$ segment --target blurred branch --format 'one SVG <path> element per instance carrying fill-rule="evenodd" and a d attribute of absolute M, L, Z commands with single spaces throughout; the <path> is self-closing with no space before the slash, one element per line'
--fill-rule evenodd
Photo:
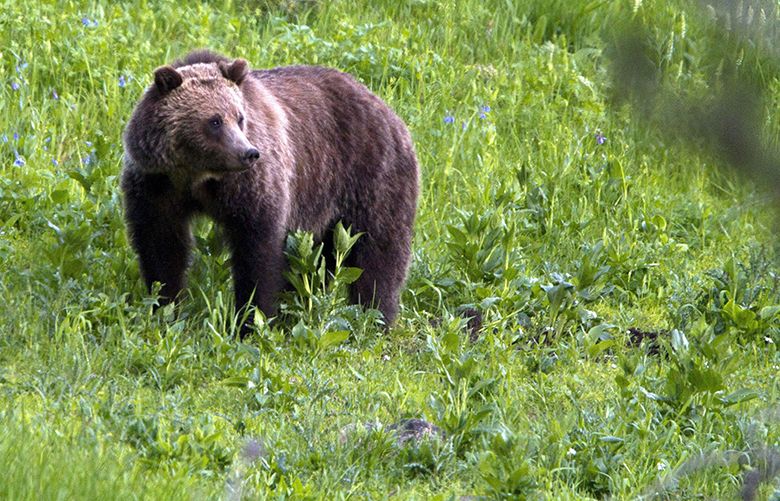
<path fill-rule="evenodd" d="M 768 140 L 764 129 L 768 83 L 777 78 L 780 59 L 777 49 L 777 4 L 773 2 L 721 0 L 704 4 L 702 8 L 708 12 L 713 31 L 719 39 L 698 41 L 706 48 L 710 60 L 720 61 L 716 67 L 704 68 L 711 90 L 708 95 L 699 96 L 667 81 L 660 63 L 654 62 L 654 39 L 650 28 L 636 18 L 618 29 L 614 45 L 608 52 L 611 56 L 611 75 L 617 103 L 629 103 L 643 121 L 655 126 L 665 135 L 704 146 L 719 157 L 724 163 L 769 189 L 780 203 L 780 157 L 776 138 Z M 745 51 L 753 51 L 757 59 L 765 59 L 772 62 L 760 67 L 745 67 Z"/>

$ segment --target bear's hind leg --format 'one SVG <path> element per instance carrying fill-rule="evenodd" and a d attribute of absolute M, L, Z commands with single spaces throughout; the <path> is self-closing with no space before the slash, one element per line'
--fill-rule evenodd
<path fill-rule="evenodd" d="M 388 326 L 394 322 L 398 314 L 400 297 L 411 255 L 409 243 L 400 240 L 384 239 L 379 240 L 372 238 L 370 234 L 365 234 L 358 241 L 348 259 L 348 266 L 360 267 L 363 271 L 359 279 L 350 286 L 350 298 L 352 302 L 363 306 L 376 308 L 381 311 Z"/>

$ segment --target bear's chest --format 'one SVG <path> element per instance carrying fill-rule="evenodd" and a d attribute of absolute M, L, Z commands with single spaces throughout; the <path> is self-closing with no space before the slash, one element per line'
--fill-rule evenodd
<path fill-rule="evenodd" d="M 219 218 L 223 204 L 224 192 L 223 183 L 219 178 L 207 178 L 192 184 L 190 191 L 190 196 L 195 204 L 199 211 L 203 212 L 215 218 Z"/>

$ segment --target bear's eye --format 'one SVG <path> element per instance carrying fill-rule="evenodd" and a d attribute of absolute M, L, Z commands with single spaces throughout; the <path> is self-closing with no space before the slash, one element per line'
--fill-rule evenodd
<path fill-rule="evenodd" d="M 223 123 L 221 117 L 217 116 L 216 116 L 209 119 L 209 124 L 211 128 L 215 130 L 219 129 L 222 125 Z"/>
<path fill-rule="evenodd" d="M 244 119 L 243 113 L 242 115 L 239 115 L 237 123 L 238 123 L 239 127 L 243 127 Z"/>

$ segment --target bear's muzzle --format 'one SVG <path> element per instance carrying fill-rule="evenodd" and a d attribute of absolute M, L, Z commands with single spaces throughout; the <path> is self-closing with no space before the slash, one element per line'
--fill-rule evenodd
<path fill-rule="evenodd" d="M 241 162 L 247 169 L 251 167 L 260 157 L 260 152 L 256 148 L 252 147 L 244 152 L 241 158 Z"/>

